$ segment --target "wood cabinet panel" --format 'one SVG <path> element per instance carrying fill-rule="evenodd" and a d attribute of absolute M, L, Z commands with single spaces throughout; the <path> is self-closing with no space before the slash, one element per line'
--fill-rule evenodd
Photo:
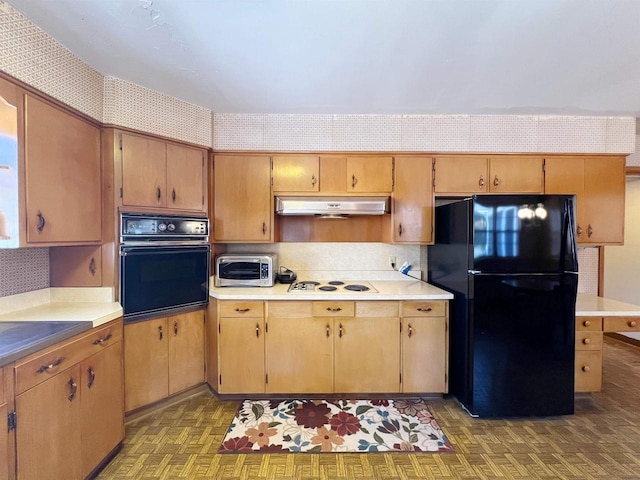
<path fill-rule="evenodd" d="M 166 397 L 168 393 L 168 343 L 167 321 L 166 317 L 152 320 L 142 321 L 125 325 L 124 330 L 125 397 L 125 411 L 129 411 L 159 400 Z"/>
<path fill-rule="evenodd" d="M 576 350 L 601 350 L 603 343 L 603 333 L 590 331 L 578 330 L 576 334 L 575 346 Z"/>
<path fill-rule="evenodd" d="M 81 435 L 76 434 L 81 431 L 82 420 L 80 408 L 80 365 L 78 364 L 60 372 L 34 387 L 16 397 L 16 412 L 19 419 L 19 427 L 16 432 L 17 471 L 19 480 L 40 480 L 44 478 L 67 479 L 78 479 L 82 478 L 80 453 L 82 449 Z"/>
<path fill-rule="evenodd" d="M 204 150 L 171 144 L 166 144 L 166 187 L 167 207 L 175 209 L 201 211 L 205 210 L 206 203 L 205 166 L 205 154 Z"/>
<path fill-rule="evenodd" d="M 447 301 L 402 301 L 402 316 L 405 317 L 428 316 L 436 316 L 441 317 L 445 316 L 447 307 Z"/>
<path fill-rule="evenodd" d="M 266 337 L 267 393 L 333 393 L 333 378 L 334 365 L 333 360 L 333 318 L 287 318 L 269 317 L 267 320 L 268 328 Z"/>
<path fill-rule="evenodd" d="M 447 323 L 446 317 L 417 317 L 403 318 L 402 333 L 402 389 L 403 393 L 438 392 L 444 393 L 448 392 L 447 375 L 448 342 Z"/>
<path fill-rule="evenodd" d="M 490 157 L 489 166 L 489 191 L 492 193 L 544 193 L 544 179 L 543 170 L 544 158 L 533 156 L 497 156 Z"/>
<path fill-rule="evenodd" d="M 576 317 L 576 330 L 583 330 L 596 331 L 601 332 L 603 329 L 603 317 Z"/>
<path fill-rule="evenodd" d="M 363 393 L 391 393 L 400 391 L 400 339 L 399 335 L 400 319 L 396 317 L 358 317 L 354 318 L 334 318 L 335 340 L 335 355 L 334 359 L 335 377 L 335 392 L 340 393 L 358 392 Z"/>
<path fill-rule="evenodd" d="M 399 301 L 355 301 L 355 313 L 357 317 L 399 317 Z"/>
<path fill-rule="evenodd" d="M 320 180 L 319 191 L 322 193 L 329 193 L 342 194 L 347 191 L 347 162 L 346 157 L 326 156 L 321 156 L 319 161 L 320 163 Z"/>
<path fill-rule="evenodd" d="M 242 393 L 265 393 L 265 359 L 264 318 L 255 316 L 242 318 L 226 317 L 220 317 L 219 322 L 219 381 L 218 392 L 227 394 Z"/>
<path fill-rule="evenodd" d="M 167 207 L 166 176 L 166 143 L 147 137 L 136 135 L 122 134 L 122 201 L 124 205 L 134 206 Z"/>
<path fill-rule="evenodd" d="M 315 192 L 319 191 L 319 183 L 320 173 L 318 156 L 288 155 L 278 155 L 272 157 L 273 166 L 272 179 L 272 188 L 274 192 Z"/>
<path fill-rule="evenodd" d="M 489 161 L 487 157 L 470 155 L 466 156 L 435 157 L 435 178 L 434 189 L 435 193 L 447 193 L 451 194 L 462 193 L 484 193 L 488 192 L 488 181 Z"/>
<path fill-rule="evenodd" d="M 27 235 L 27 242 L 41 244 L 53 243 L 96 242 L 101 241 L 101 193 L 100 132 L 98 128 L 31 95 L 25 95 L 25 167 Z"/>
<path fill-rule="evenodd" d="M 170 340 L 168 344 L 169 350 L 169 378 L 168 391 L 169 395 L 176 393 L 203 382 L 204 378 L 204 310 L 197 311 L 173 316 L 168 319 L 168 324 Z"/>
<path fill-rule="evenodd" d="M 640 317 L 604 317 L 603 322 L 603 331 L 608 332 L 636 332 L 640 331 Z"/>
<path fill-rule="evenodd" d="M 221 317 L 264 317 L 263 305 L 263 301 L 223 301 L 219 303 L 219 313 Z"/>
<path fill-rule="evenodd" d="M 351 301 L 312 301 L 312 311 L 314 317 L 347 317 L 355 315 L 355 302 Z"/>
<path fill-rule="evenodd" d="M 602 350 L 577 350 L 575 360 L 575 392 L 591 392 L 601 390 L 602 376 Z"/>
<path fill-rule="evenodd" d="M 0 480 L 5 480 L 9 479 L 10 462 L 9 457 L 9 433 L 3 429 L 0 433 Z M 6 403 L 0 402 L 0 418 L 5 419 L 8 415 L 8 408 Z"/>
<path fill-rule="evenodd" d="M 53 247 L 49 249 L 50 269 L 50 285 L 56 287 L 93 287 L 102 286 L 102 251 L 101 246 L 85 245 L 81 246 Z"/>
<path fill-rule="evenodd" d="M 347 159 L 347 192 L 354 193 L 384 193 L 391 192 L 393 188 L 393 158 L 388 156 L 349 156 Z"/>
<path fill-rule="evenodd" d="M 433 242 L 433 211 L 434 207 L 433 182 L 433 166 L 431 157 L 395 157 L 392 223 L 392 242 L 397 243 L 411 243 L 426 244 Z"/>
<path fill-rule="evenodd" d="M 269 156 L 252 155 L 216 155 L 214 159 L 214 201 L 213 238 L 217 241 L 235 242 L 240 241 L 267 242 L 273 241 L 272 225 L 273 211 L 273 201 L 270 184 L 271 172 L 271 161 Z"/>

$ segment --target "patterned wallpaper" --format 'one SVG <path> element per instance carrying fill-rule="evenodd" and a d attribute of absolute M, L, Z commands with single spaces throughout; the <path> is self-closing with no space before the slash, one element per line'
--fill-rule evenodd
<path fill-rule="evenodd" d="M 26 248 L 24 249 L 0 249 L 0 297 L 8 296 L 49 287 L 49 248 Z"/>

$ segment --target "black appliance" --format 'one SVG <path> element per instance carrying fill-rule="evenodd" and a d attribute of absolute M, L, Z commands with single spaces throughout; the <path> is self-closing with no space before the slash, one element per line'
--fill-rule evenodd
<path fill-rule="evenodd" d="M 450 345 L 450 391 L 471 415 L 485 417 L 545 416 L 572 414 L 574 410 L 574 373 L 575 305 L 577 292 L 578 270 L 574 229 L 574 195 L 479 195 L 435 207 L 435 244 L 428 247 L 428 281 L 455 294 L 451 306 Z"/>
<path fill-rule="evenodd" d="M 147 318 L 164 314 L 171 314 L 196 308 L 208 304 L 211 247 L 208 242 L 209 224 L 207 218 L 129 213 L 122 213 L 120 220 L 120 302 L 123 308 L 123 316 L 125 322 Z"/>

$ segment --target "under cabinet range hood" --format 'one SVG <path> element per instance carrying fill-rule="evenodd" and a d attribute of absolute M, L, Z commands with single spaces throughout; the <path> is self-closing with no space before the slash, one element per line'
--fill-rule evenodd
<path fill-rule="evenodd" d="M 345 218 L 350 215 L 382 215 L 390 212 L 390 198 L 387 196 L 337 196 L 325 197 L 319 196 L 315 197 L 311 196 L 277 196 L 275 209 L 277 214 L 282 215 L 317 215 L 323 218 Z"/>

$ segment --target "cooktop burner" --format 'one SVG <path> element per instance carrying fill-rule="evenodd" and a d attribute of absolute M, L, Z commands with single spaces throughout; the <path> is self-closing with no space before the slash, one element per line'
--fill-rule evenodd
<path fill-rule="evenodd" d="M 334 280 L 332 281 L 301 281 L 293 283 L 288 287 L 288 292 L 297 293 L 302 293 L 306 292 L 315 293 L 330 293 L 328 292 L 337 293 L 364 292 L 378 292 L 372 285 L 367 282 L 358 281 L 353 283 L 348 283 L 341 281 Z"/>

